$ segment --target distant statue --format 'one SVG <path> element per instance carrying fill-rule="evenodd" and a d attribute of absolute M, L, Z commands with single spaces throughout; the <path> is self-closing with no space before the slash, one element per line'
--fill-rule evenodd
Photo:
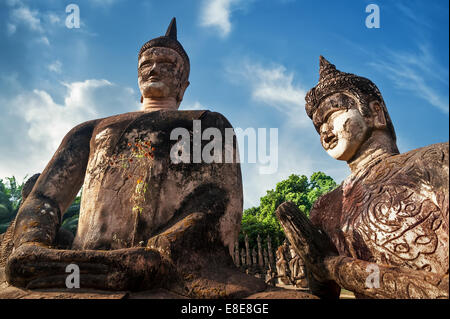
<path fill-rule="evenodd" d="M 337 189 L 320 197 L 311 210 L 309 221 L 293 203 L 284 203 L 277 209 L 277 215 L 291 244 L 306 264 L 310 288 L 313 293 L 324 298 L 338 298 L 341 287 L 354 292 L 357 297 L 384 298 L 449 298 L 449 143 L 431 145 L 401 154 L 397 148 L 395 131 L 381 94 L 376 86 L 368 79 L 339 71 L 321 56 L 319 82 L 306 96 L 306 110 L 320 136 L 321 144 L 330 156 L 348 163 L 351 174 Z M 408 112 L 406 105 L 404 111 Z"/>
<path fill-rule="evenodd" d="M 276 285 L 277 275 L 276 270 L 275 272 L 269 262 L 267 271 L 266 275 L 266 279 L 265 282 L 270 286 L 275 287 Z"/>
<path fill-rule="evenodd" d="M 188 137 L 205 132 L 209 128 L 216 128 L 225 137 L 225 129 L 233 129 L 225 117 L 218 113 L 207 111 L 178 111 L 179 107 L 189 83 L 190 64 L 188 56 L 177 38 L 176 22 L 173 18 L 165 36 L 149 40 L 139 51 L 138 80 L 141 95 L 142 110 L 85 122 L 72 129 L 65 137 L 53 157 L 35 183 L 7 233 L 8 243 L 2 244 L 0 267 L 5 266 L 6 280 L 14 286 L 30 288 L 65 288 L 66 268 L 69 264 L 76 264 L 80 269 L 80 287 L 110 290 L 145 290 L 161 287 L 189 297 L 242 297 L 265 289 L 264 281 L 242 274 L 235 266 L 231 256 L 239 231 L 243 205 L 240 163 L 224 163 L 225 148 L 221 146 L 222 160 L 206 163 L 193 162 L 189 145 L 177 144 L 179 136 L 172 137 L 173 130 L 179 128 L 187 132 Z M 58 237 L 62 216 L 83 186 L 78 228 L 71 249 L 59 249 Z M 177 162 L 172 159 L 172 149 L 177 146 L 176 155 L 185 156 L 183 161 Z M 237 150 L 235 142 L 231 150 L 234 156 Z M 208 142 L 200 138 L 201 148 Z M 202 126 L 196 128 L 193 121 L 198 121 Z"/>
<path fill-rule="evenodd" d="M 306 274 L 305 273 L 304 269 L 304 265 L 300 257 L 295 251 L 295 250 L 291 245 L 289 249 L 290 251 L 291 258 L 289 262 L 289 267 L 291 276 L 291 280 L 292 284 L 296 286 L 298 288 L 307 288 Z"/>
<path fill-rule="evenodd" d="M 276 266 L 279 282 L 286 285 L 291 285 L 290 276 L 289 263 L 286 257 L 286 253 L 285 252 L 287 248 L 287 243 L 285 242 L 282 246 L 278 247 L 277 251 L 276 252 Z"/>

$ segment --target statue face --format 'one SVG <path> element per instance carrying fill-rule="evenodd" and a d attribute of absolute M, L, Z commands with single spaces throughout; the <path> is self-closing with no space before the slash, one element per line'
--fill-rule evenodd
<path fill-rule="evenodd" d="M 173 49 L 162 47 L 154 47 L 144 51 L 139 60 L 138 73 L 138 82 L 141 93 L 144 98 L 166 98 L 171 97 L 176 98 L 177 101 L 181 101 L 188 84 L 188 82 L 185 78 L 185 71 L 184 61 L 180 55 Z"/>
<path fill-rule="evenodd" d="M 323 147 L 329 155 L 336 159 L 347 161 L 351 160 L 356 153 L 367 138 L 369 128 L 367 120 L 361 114 L 357 106 L 356 100 L 349 96 L 342 93 L 337 93 L 328 97 L 322 102 L 313 117 L 314 125 L 319 128 L 320 136 L 320 140 Z"/>

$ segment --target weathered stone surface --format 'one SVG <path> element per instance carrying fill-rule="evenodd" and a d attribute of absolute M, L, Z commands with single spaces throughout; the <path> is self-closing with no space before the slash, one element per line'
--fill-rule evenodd
<path fill-rule="evenodd" d="M 142 98 L 142 111 L 117 115 L 80 124 L 68 133 L 42 174 L 36 176 L 34 186 L 26 187 L 27 196 L 14 222 L 5 234 L 0 261 L 5 267 L 6 278 L 9 283 L 22 288 L 44 289 L 65 287 L 66 265 L 75 264 L 80 268 L 80 287 L 104 290 L 133 291 L 164 289 L 174 294 L 197 298 L 240 298 L 266 289 L 264 281 L 241 273 L 233 263 L 231 256 L 239 232 L 243 202 L 240 164 L 235 161 L 227 162 L 226 155 L 236 158 L 237 146 L 232 133 L 234 143 L 216 142 L 218 147 L 212 148 L 217 155 L 212 163 L 206 161 L 202 152 L 210 141 L 201 138 L 209 127 L 226 139 L 233 127 L 222 114 L 206 111 L 177 111 L 189 82 L 189 59 L 176 38 L 176 25 L 174 19 L 165 36 L 147 42 L 139 53 L 138 80 Z M 59 231 L 62 217 L 82 185 L 83 189 L 78 230 L 72 245 L 70 236 Z M 180 153 L 186 155 L 181 162 L 173 159 Z M 185 143 L 177 143 L 181 132 Z"/>
<path fill-rule="evenodd" d="M 187 296 L 161 288 L 137 292 L 128 291 L 114 292 L 101 290 L 85 289 L 33 289 L 35 290 L 17 288 L 10 285 L 5 281 L 4 269 L 0 267 L 0 299 L 187 299 Z M 248 282 L 249 277 L 243 274 L 237 276 L 231 273 L 231 277 L 227 279 L 226 289 L 229 296 L 234 296 L 238 298 L 246 297 L 248 299 L 314 299 L 318 297 L 302 292 L 277 288 L 273 288 L 267 289 L 263 292 L 249 295 L 248 292 L 242 294 L 241 288 L 241 284 L 235 285 L 238 281 L 243 280 L 248 283 L 249 292 L 261 289 L 253 287 L 254 281 Z M 206 296 L 210 297 L 211 295 L 207 290 L 207 286 L 203 286 L 204 292 Z M 201 283 L 197 283 L 197 289 L 201 289 Z"/>
<path fill-rule="evenodd" d="M 380 92 L 370 80 L 336 70 L 334 66 L 321 57 L 319 84 L 308 93 L 306 109 L 320 135 L 323 148 L 335 159 L 347 161 L 352 173 L 337 189 L 319 198 L 310 212 L 310 221 L 305 217 L 293 203 L 284 203 L 277 209 L 277 215 L 292 245 L 306 264 L 309 284 L 313 293 L 324 298 L 338 298 L 340 286 L 354 292 L 356 297 L 387 298 L 448 298 L 449 246 L 449 143 L 431 145 L 402 154 L 398 152 L 394 129 Z M 375 272 L 374 282 L 367 282 L 370 274 Z"/>
<path fill-rule="evenodd" d="M 327 194 L 318 201 L 311 212 L 311 221 L 325 230 L 341 254 L 369 261 L 444 274 L 448 272 L 448 191 L 448 143 L 433 145 L 390 157 L 367 169 L 363 174 L 349 178 L 331 194 Z M 330 201 L 341 204 L 341 208 L 330 207 Z"/>
<path fill-rule="evenodd" d="M 317 299 L 319 298 L 311 294 L 295 290 L 275 288 L 272 288 L 272 290 L 268 290 L 263 292 L 254 294 L 247 297 L 244 299 Z"/>

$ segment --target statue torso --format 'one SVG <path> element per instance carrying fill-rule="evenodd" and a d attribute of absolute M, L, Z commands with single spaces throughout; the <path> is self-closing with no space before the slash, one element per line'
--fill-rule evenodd
<path fill-rule="evenodd" d="M 135 112 L 103 119 L 95 128 L 90 145 L 91 149 L 84 182 L 78 230 L 73 246 L 74 249 L 114 249 L 142 245 L 151 237 L 156 234 L 173 219 L 187 197 L 202 185 L 216 182 L 214 174 L 210 174 L 213 165 L 191 164 L 173 164 L 170 159 L 170 149 L 177 141 L 170 141 L 170 134 L 173 129 L 180 127 L 188 129 L 192 133 L 193 120 L 201 119 L 203 115 L 209 113 L 204 111 L 157 111 L 149 113 Z"/>
<path fill-rule="evenodd" d="M 329 234 L 340 253 L 364 260 L 441 273 L 448 273 L 448 250 L 449 230 L 448 205 L 449 201 L 448 188 L 449 175 L 448 166 L 448 143 L 433 145 L 388 158 L 366 170 L 357 176 L 351 176 L 335 191 L 322 197 L 314 207 L 311 216 L 313 223 L 320 226 Z"/>

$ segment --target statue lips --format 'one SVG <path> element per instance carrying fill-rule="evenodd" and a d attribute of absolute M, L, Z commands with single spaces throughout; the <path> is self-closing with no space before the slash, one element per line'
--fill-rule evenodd
<path fill-rule="evenodd" d="M 148 78 L 148 81 L 151 82 L 159 82 L 161 81 L 159 77 L 155 76 L 152 76 Z"/>
<path fill-rule="evenodd" d="M 333 149 L 338 143 L 338 138 L 333 134 L 328 134 L 325 138 L 324 136 L 323 143 L 324 145 L 326 150 Z"/>

